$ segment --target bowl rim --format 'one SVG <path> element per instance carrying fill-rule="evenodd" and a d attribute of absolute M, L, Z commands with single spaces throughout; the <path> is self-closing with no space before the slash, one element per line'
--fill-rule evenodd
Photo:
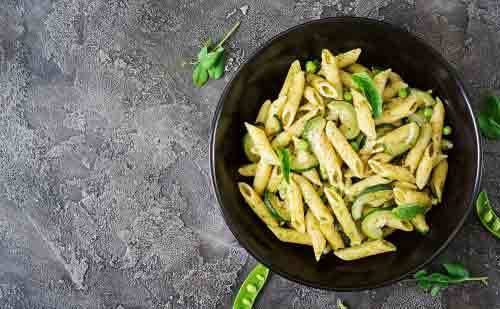
<path fill-rule="evenodd" d="M 247 241 L 240 238 L 235 225 L 223 205 L 218 187 L 215 168 L 215 138 L 225 99 L 234 81 L 241 71 L 248 63 L 278 40 L 290 33 L 306 26 L 317 23 L 341 23 L 346 22 L 372 24 L 378 24 L 392 31 L 399 31 L 424 45 L 437 60 L 447 71 L 455 81 L 461 94 L 465 101 L 466 109 L 472 117 L 473 132 L 477 147 L 476 148 L 477 157 L 476 162 L 477 168 L 474 176 L 473 201 L 475 200 L 479 191 L 483 171 L 483 163 L 482 142 L 466 88 L 456 69 L 446 60 L 444 56 L 422 38 L 403 28 L 387 22 L 365 17 L 346 16 L 329 17 L 308 21 L 291 27 L 273 36 L 253 51 L 229 80 L 219 98 L 210 129 L 209 156 L 211 186 L 225 222 L 231 232 L 240 245 L 249 252 L 252 257 L 275 273 L 289 280 L 311 287 L 326 290 L 344 292 L 362 291 L 389 285 L 397 282 L 425 267 L 444 251 L 462 228 L 472 209 L 474 202 L 469 205 L 464 215 L 443 244 L 423 262 L 400 275 L 374 284 L 364 284 L 354 287 L 334 287 L 312 281 L 306 280 L 281 270 L 275 263 L 271 263 L 257 255 Z"/>

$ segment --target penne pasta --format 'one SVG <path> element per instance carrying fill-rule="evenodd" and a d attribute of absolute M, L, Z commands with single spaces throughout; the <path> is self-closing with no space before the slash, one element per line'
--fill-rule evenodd
<path fill-rule="evenodd" d="M 340 195 L 332 188 L 325 188 L 324 192 L 329 204 L 333 211 L 335 216 L 340 224 L 345 234 L 346 234 L 350 241 L 350 246 L 358 245 L 362 242 L 362 238 L 358 229 L 353 220 L 349 211 L 346 206 L 344 201 Z"/>
<path fill-rule="evenodd" d="M 429 230 L 429 227 L 426 221 L 425 216 L 424 214 L 417 214 L 414 218 L 410 219 L 410 221 L 416 230 L 422 234 L 426 234 Z"/>
<path fill-rule="evenodd" d="M 383 163 L 369 159 L 368 164 L 373 171 L 377 174 L 383 177 L 395 180 L 399 180 L 406 181 L 411 183 L 415 183 L 415 176 L 407 169 L 403 167 L 387 163 Z"/>
<path fill-rule="evenodd" d="M 291 141 L 294 136 L 298 136 L 302 134 L 305 126 L 308 121 L 316 116 L 318 112 L 318 109 L 316 109 L 308 112 L 293 123 L 293 125 L 288 129 L 282 132 L 276 136 L 272 142 L 272 146 L 276 149 L 278 148 L 287 146 Z"/>
<path fill-rule="evenodd" d="M 416 203 L 425 206 L 430 207 L 432 203 L 432 199 L 427 193 L 401 187 L 395 187 L 393 190 L 394 194 L 394 198 L 397 205 L 411 204 Z"/>
<path fill-rule="evenodd" d="M 332 223 L 321 223 L 320 226 L 321 233 L 323 234 L 327 241 L 330 246 L 335 250 L 340 249 L 345 247 L 344 241 L 343 240 L 340 234 L 337 230 L 335 226 L 332 221 Z"/>
<path fill-rule="evenodd" d="M 298 185 L 300 189 L 305 202 L 309 207 L 316 218 L 321 223 L 333 223 L 333 218 L 331 214 L 310 182 L 302 176 L 297 174 L 293 174 L 293 179 Z"/>
<path fill-rule="evenodd" d="M 329 98 L 334 99 L 339 98 L 339 94 L 338 94 L 336 89 L 330 82 L 318 75 L 309 73 L 306 76 L 307 83 L 309 83 L 313 88 L 317 90 L 320 95 L 326 98 Z"/>
<path fill-rule="evenodd" d="M 336 151 L 340 157 L 347 165 L 353 172 L 356 177 L 361 178 L 364 173 L 364 165 L 358 155 L 341 132 L 332 121 L 328 121 L 326 128 L 326 135 Z"/>
<path fill-rule="evenodd" d="M 348 261 L 355 260 L 371 256 L 388 252 L 392 252 L 397 250 L 395 246 L 391 243 L 385 240 L 381 239 L 382 240 L 374 240 L 368 241 L 359 245 L 335 251 L 334 250 L 334 254 L 341 259 Z"/>
<path fill-rule="evenodd" d="M 302 196 L 301 191 L 299 187 L 294 180 L 290 180 L 290 183 L 288 187 L 287 192 L 286 198 L 289 208 L 291 220 L 291 224 L 298 232 L 305 233 L 306 231 L 306 227 L 304 213 L 304 208 Z"/>
<path fill-rule="evenodd" d="M 255 192 L 253 188 L 247 184 L 243 182 L 238 183 L 239 190 L 246 202 L 257 216 L 267 225 L 271 227 L 278 227 L 279 225 L 278 221 L 270 214 L 259 195 Z"/>
<path fill-rule="evenodd" d="M 343 70 L 339 70 L 339 73 L 340 79 L 342 83 L 345 88 L 352 88 L 358 90 L 359 90 L 358 86 L 357 85 L 352 79 L 352 75 L 349 73 Z"/>
<path fill-rule="evenodd" d="M 300 62 L 299 60 L 295 60 L 291 65 L 289 69 L 286 77 L 281 90 L 280 89 L 279 97 L 287 96 L 293 78 L 295 74 L 301 71 L 301 67 Z"/>
<path fill-rule="evenodd" d="M 432 129 L 430 123 L 424 123 L 421 128 L 419 136 L 415 145 L 411 149 L 408 153 L 404 161 L 403 166 L 407 167 L 411 171 L 413 174 L 416 170 L 424 152 L 426 148 L 431 140 L 432 134 Z"/>
<path fill-rule="evenodd" d="M 416 172 L 416 182 L 417 186 L 420 190 L 423 189 L 428 182 L 433 168 L 436 155 L 433 144 L 431 142 L 426 148 L 423 155 L 421 160 L 418 165 Z"/>
<path fill-rule="evenodd" d="M 376 137 L 375 122 L 372 116 L 371 108 L 366 98 L 360 93 L 352 88 L 351 92 L 353 97 L 353 102 L 355 109 L 357 117 L 357 121 L 360 129 L 369 139 L 375 139 Z"/>
<path fill-rule="evenodd" d="M 358 136 L 360 131 L 357 118 L 356 116 L 356 112 L 352 104 L 342 101 L 333 101 L 327 105 L 328 107 L 328 113 L 326 118 L 329 120 L 340 121 L 340 126 L 339 128 L 342 133 L 348 139 L 353 139 Z"/>
<path fill-rule="evenodd" d="M 261 160 L 257 165 L 255 176 L 253 181 L 253 185 L 254 189 L 257 193 L 258 194 L 262 196 L 268 184 L 270 178 L 272 167 L 271 165 L 267 163 L 263 160 Z"/>
<path fill-rule="evenodd" d="M 365 66 L 358 63 L 354 63 L 346 67 L 346 70 L 351 73 L 358 73 L 365 72 L 369 74 L 371 74 L 371 71 L 366 67 Z"/>
<path fill-rule="evenodd" d="M 304 91 L 305 83 L 305 76 L 303 70 L 294 75 L 288 91 L 287 100 L 282 113 L 282 117 L 281 117 L 284 129 L 288 129 L 292 124 L 295 119 L 296 114 L 299 106 L 301 102 Z"/>
<path fill-rule="evenodd" d="M 406 117 L 412 114 L 417 110 L 416 99 L 415 95 L 410 95 L 405 98 L 397 98 L 393 99 L 390 103 L 385 105 L 382 115 L 375 120 L 376 125 L 393 123 Z"/>
<path fill-rule="evenodd" d="M 255 176 L 257 168 L 257 164 L 256 163 L 252 163 L 250 164 L 246 164 L 242 166 L 238 169 L 238 173 L 241 175 L 246 177 Z"/>
<path fill-rule="evenodd" d="M 383 100 L 386 101 L 393 98 L 397 96 L 400 89 L 408 88 L 408 84 L 405 83 L 397 73 L 391 71 L 389 74 L 389 81 L 390 81 L 383 91 Z"/>
<path fill-rule="evenodd" d="M 268 226 L 268 227 L 272 232 L 280 241 L 290 243 L 313 246 L 312 245 L 312 241 L 310 236 L 306 233 L 302 233 L 292 229 L 287 228 L 277 227 Z"/>
<path fill-rule="evenodd" d="M 302 177 L 303 176 L 309 181 L 313 184 L 320 187 L 323 186 L 318 171 L 314 168 L 309 170 L 308 170 L 301 173 Z"/>
<path fill-rule="evenodd" d="M 436 104 L 434 105 L 433 112 L 430 122 L 432 129 L 432 142 L 434 146 L 434 150 L 439 153 L 441 150 L 442 133 L 444 122 L 444 117 L 445 113 L 444 106 L 441 100 L 437 96 L 436 100 Z"/>
<path fill-rule="evenodd" d="M 267 116 L 271 103 L 271 101 L 270 100 L 266 100 L 263 104 L 259 110 L 258 114 L 256 118 L 255 123 L 260 123 L 265 124 L 267 120 Z"/>
<path fill-rule="evenodd" d="M 244 124 L 260 156 L 262 161 L 272 165 L 280 165 L 280 162 L 276 154 L 272 148 L 270 144 L 264 131 L 257 127 L 247 123 Z"/>
<path fill-rule="evenodd" d="M 281 168 L 278 166 L 273 166 L 267 186 L 267 190 L 271 192 L 272 193 L 274 193 L 278 191 L 279 186 L 283 180 L 283 176 L 281 172 Z"/>
<path fill-rule="evenodd" d="M 323 252 L 326 247 L 326 240 L 321 232 L 318 221 L 309 209 L 306 215 L 306 220 L 307 232 L 311 239 L 316 260 L 318 262 Z"/>
<path fill-rule="evenodd" d="M 338 69 L 339 68 L 343 68 L 348 66 L 354 63 L 356 63 L 360 55 L 362 50 L 360 48 L 356 48 L 343 53 L 341 53 L 336 56 Z"/>
<path fill-rule="evenodd" d="M 281 130 L 282 125 L 280 120 L 282 111 L 287 100 L 287 96 L 282 96 L 277 99 L 273 102 L 271 104 L 268 111 L 267 116 L 265 123 L 265 132 L 268 136 L 273 135 Z"/>
<path fill-rule="evenodd" d="M 375 75 L 373 78 L 374 83 L 377 90 L 382 97 L 385 89 L 388 79 L 390 72 L 391 74 L 391 69 L 387 69 L 387 70 L 382 71 Z"/>
<path fill-rule="evenodd" d="M 448 171 L 448 161 L 445 159 L 438 164 L 435 167 L 431 177 L 431 186 L 430 186 L 433 192 L 436 196 L 438 200 L 438 202 L 442 202 L 442 199 L 444 187 Z"/>
<path fill-rule="evenodd" d="M 340 79 L 339 70 L 337 66 L 337 60 L 329 50 L 323 48 L 321 56 L 322 61 L 321 62 L 321 69 L 327 81 L 331 83 L 334 86 L 338 96 L 334 99 L 343 99 L 343 90 L 342 83 Z"/>
<path fill-rule="evenodd" d="M 304 98 L 310 103 L 311 103 L 316 106 L 321 106 L 324 104 L 322 96 L 321 96 L 317 90 L 309 86 L 306 86 L 304 90 Z"/>

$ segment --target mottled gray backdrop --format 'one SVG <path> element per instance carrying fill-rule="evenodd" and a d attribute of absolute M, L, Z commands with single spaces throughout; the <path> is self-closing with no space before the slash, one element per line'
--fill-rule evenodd
<path fill-rule="evenodd" d="M 251 52 L 272 36 L 303 21 L 327 16 L 357 15 L 386 20 L 415 32 L 440 50 L 460 72 L 468 84 L 477 112 L 479 95 L 486 89 L 500 89 L 500 2 L 493 0 L 456 1 L 440 0 L 375 1 L 365 0 L 278 1 L 268 0 L 197 1 L 153 0 L 0 0 L 0 308 L 228 308 L 240 284 L 255 262 L 237 243 L 221 218 L 209 185 L 208 152 L 209 126 L 219 95 L 230 77 Z M 472 214 L 467 223 L 451 246 L 434 264 L 447 260 L 459 260 L 466 264 L 472 273 L 489 275 L 491 284 L 487 287 L 476 284 L 450 288 L 435 299 L 418 289 L 412 281 L 361 293 L 337 293 L 314 290 L 273 275 L 256 307 L 261 308 L 333 308 L 338 297 L 354 308 L 499 308 L 500 243 L 482 229 Z M 230 51 L 225 77 L 198 90 L 192 86 L 190 70 L 181 66 L 182 60 L 192 58 L 208 35 L 218 38 L 237 20 L 243 21 L 240 29 L 227 46 Z M 497 142 L 485 142 L 485 186 L 495 206 L 499 210 L 500 148 Z"/>

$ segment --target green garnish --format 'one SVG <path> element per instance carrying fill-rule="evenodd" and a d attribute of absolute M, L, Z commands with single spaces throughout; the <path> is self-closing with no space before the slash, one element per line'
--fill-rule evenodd
<path fill-rule="evenodd" d="M 402 98 L 406 98 L 410 93 L 410 89 L 407 87 L 405 88 L 403 88 L 399 89 L 398 94 L 398 96 Z"/>
<path fill-rule="evenodd" d="M 351 92 L 349 91 L 345 91 L 347 92 L 344 92 L 343 96 L 345 101 L 352 102 L 353 98 Z"/>
<path fill-rule="evenodd" d="M 359 144 L 356 140 L 352 141 L 351 140 L 350 144 L 354 151 L 356 152 L 360 149 Z"/>
<path fill-rule="evenodd" d="M 478 119 L 479 126 L 481 131 L 484 136 L 490 139 L 496 139 L 500 138 L 500 97 L 491 95 L 485 98 L 486 109 L 479 114 Z"/>
<path fill-rule="evenodd" d="M 194 83 L 197 87 L 201 87 L 211 78 L 215 80 L 221 78 L 224 72 L 225 64 L 224 53 L 224 49 L 222 46 L 227 40 L 236 30 L 241 23 L 238 21 L 223 38 L 217 45 L 212 48 L 210 38 L 201 49 L 197 56 L 197 60 L 194 64 L 195 66 L 193 70 L 192 78 Z"/>
<path fill-rule="evenodd" d="M 476 202 L 476 212 L 482 224 L 490 233 L 500 239 L 500 219 L 491 206 L 486 191 L 482 191 L 479 195 Z"/>
<path fill-rule="evenodd" d="M 266 207 L 272 216 L 282 225 L 286 224 L 286 223 L 290 222 L 290 217 L 283 209 L 276 195 L 266 190 L 264 193 L 264 203 Z"/>
<path fill-rule="evenodd" d="M 247 309 L 252 307 L 259 293 L 265 285 L 267 278 L 269 274 L 269 269 L 261 264 L 257 264 L 257 265 L 250 273 L 245 280 L 241 286 L 235 299 L 233 305 L 233 309 Z"/>
<path fill-rule="evenodd" d="M 462 264 L 455 263 L 442 264 L 446 271 L 446 274 L 441 273 L 437 272 L 433 273 L 429 273 L 425 270 L 422 270 L 416 273 L 415 273 L 414 277 L 417 281 L 420 287 L 426 290 L 430 290 L 432 296 L 436 296 L 439 292 L 439 291 L 444 289 L 453 284 L 459 284 L 464 282 L 473 281 L 480 281 L 486 285 L 488 284 L 488 277 L 470 277 L 469 273 Z"/>
<path fill-rule="evenodd" d="M 285 148 L 282 148 L 278 150 L 278 155 L 280 159 L 281 163 L 281 169 L 285 180 L 288 184 L 290 181 L 290 176 L 291 168 L 290 159 L 290 155 L 289 150 Z"/>
<path fill-rule="evenodd" d="M 454 146 L 452 142 L 450 140 L 446 139 L 442 139 L 441 146 L 442 150 L 446 151 L 452 149 Z"/>
<path fill-rule="evenodd" d="M 431 118 L 433 114 L 433 109 L 430 107 L 426 107 L 423 112 L 424 118 L 425 116 L 428 120 L 431 119 Z"/>
<path fill-rule="evenodd" d="M 315 59 L 316 60 L 311 60 L 307 61 L 305 65 L 305 69 L 307 73 L 315 73 L 319 70 L 320 66 L 320 62 L 319 61 Z"/>
<path fill-rule="evenodd" d="M 351 76 L 353 80 L 362 91 L 365 96 L 370 104 L 372 108 L 372 113 L 374 118 L 378 118 L 382 114 L 383 110 L 382 103 L 383 103 L 382 98 L 380 94 L 376 88 L 374 83 L 371 77 L 365 72 L 356 73 Z"/>
<path fill-rule="evenodd" d="M 337 299 L 337 304 L 336 302 L 337 309 L 347 309 L 349 308 L 345 305 L 343 303 L 341 299 Z"/>
<path fill-rule="evenodd" d="M 446 136 L 451 134 L 452 132 L 452 130 L 451 126 L 445 126 L 443 129 L 442 134 Z"/>
<path fill-rule="evenodd" d="M 417 203 L 409 203 L 411 204 L 407 204 L 401 205 L 393 209 L 392 210 L 392 211 L 397 218 L 404 220 L 408 220 L 413 218 L 419 214 L 424 214 L 427 208 L 427 207 Z"/>

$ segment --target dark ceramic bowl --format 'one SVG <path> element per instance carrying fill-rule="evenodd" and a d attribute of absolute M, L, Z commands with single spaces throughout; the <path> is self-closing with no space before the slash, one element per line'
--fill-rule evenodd
<path fill-rule="evenodd" d="M 464 86 L 454 70 L 439 53 L 422 40 L 406 31 L 386 23 L 370 19 L 346 17 L 317 20 L 293 27 L 270 40 L 257 50 L 242 67 L 225 89 L 218 104 L 213 122 L 210 155 L 212 179 L 216 195 L 226 222 L 235 237 L 255 258 L 275 272 L 289 279 L 312 287 L 341 291 L 350 291 L 368 289 L 395 282 L 416 271 L 431 261 L 444 250 L 462 226 L 470 211 L 480 183 L 481 165 L 480 141 L 476 124 Z M 241 141 L 244 134 L 243 121 L 253 122 L 260 106 L 267 98 L 276 98 L 290 64 L 296 58 L 303 61 L 313 57 L 318 58 L 322 49 L 327 48 L 336 53 L 359 47 L 363 49 L 359 62 L 368 66 L 389 67 L 401 74 L 406 82 L 421 89 L 431 89 L 444 100 L 446 108 L 446 122 L 452 126 L 454 131 L 452 137 L 454 148 L 449 154 L 449 170 L 443 203 L 432 210 L 427 217 L 431 232 L 424 236 L 417 233 L 395 233 L 387 238 L 399 248 L 396 252 L 349 262 L 343 261 L 329 254 L 316 264 L 311 248 L 279 242 L 245 203 L 238 190 L 237 181 L 244 179 L 237 172 L 238 167 L 245 162 Z"/>

